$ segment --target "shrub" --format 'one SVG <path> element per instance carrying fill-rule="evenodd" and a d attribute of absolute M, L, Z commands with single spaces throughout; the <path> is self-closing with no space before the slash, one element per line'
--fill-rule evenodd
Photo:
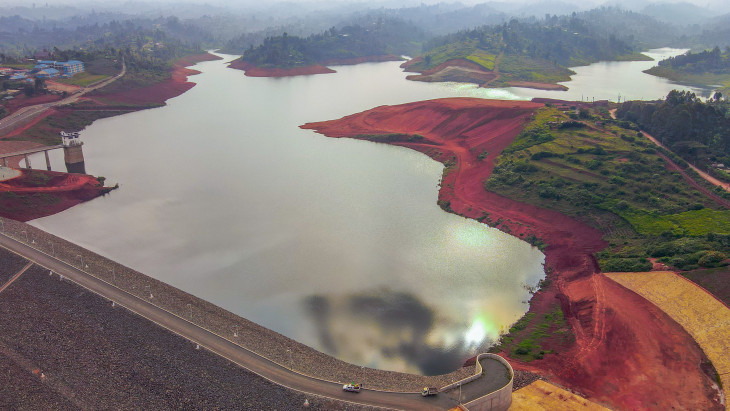
<path fill-rule="evenodd" d="M 531 159 L 536 161 L 545 158 L 555 157 L 559 157 L 560 155 L 556 153 L 547 151 L 539 151 L 539 152 L 532 154 Z"/>
<path fill-rule="evenodd" d="M 700 266 L 705 267 L 717 267 L 720 263 L 726 259 L 726 255 L 724 253 L 716 251 L 706 251 L 702 257 L 697 262 Z"/>
<path fill-rule="evenodd" d="M 602 271 L 607 272 L 638 272 L 647 271 L 652 268 L 652 263 L 645 258 L 610 258 L 602 261 L 600 263 Z"/>

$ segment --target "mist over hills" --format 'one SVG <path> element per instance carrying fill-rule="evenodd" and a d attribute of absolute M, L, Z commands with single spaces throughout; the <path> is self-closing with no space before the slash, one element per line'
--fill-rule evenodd
<path fill-rule="evenodd" d="M 703 6 L 688 2 L 612 1 L 587 1 L 553 0 L 514 2 L 494 1 L 431 2 L 390 0 L 370 2 L 344 1 L 336 2 L 311 1 L 237 2 L 220 1 L 215 3 L 154 1 L 104 2 L 75 2 L 48 4 L 24 3 L 0 7 L 0 51 L 28 52 L 34 49 L 57 47 L 82 47 L 100 36 L 109 35 L 113 23 L 136 26 L 142 29 L 159 29 L 174 38 L 212 48 L 223 47 L 229 51 L 241 52 L 245 48 L 261 44 L 265 38 L 287 34 L 303 37 L 319 34 L 333 27 L 341 27 L 378 16 L 402 21 L 404 25 L 412 25 L 422 31 L 425 39 L 485 26 L 504 24 L 513 19 L 529 22 L 549 21 L 556 17 L 574 15 L 595 26 L 598 33 L 619 38 L 639 48 L 647 48 L 671 45 L 689 47 L 695 50 L 728 45 L 730 14 L 722 15 L 722 11 L 730 12 L 730 4 L 710 0 Z"/>

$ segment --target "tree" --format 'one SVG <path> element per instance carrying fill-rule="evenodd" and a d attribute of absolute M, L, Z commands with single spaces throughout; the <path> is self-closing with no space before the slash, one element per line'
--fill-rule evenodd
<path fill-rule="evenodd" d="M 34 92 L 37 93 L 41 93 L 45 92 L 46 88 L 46 86 L 45 79 L 39 78 L 35 78 L 34 85 Z"/>
<path fill-rule="evenodd" d="M 35 93 L 35 88 L 34 86 L 30 84 L 26 84 L 24 88 L 24 94 L 29 97 L 34 95 Z"/>

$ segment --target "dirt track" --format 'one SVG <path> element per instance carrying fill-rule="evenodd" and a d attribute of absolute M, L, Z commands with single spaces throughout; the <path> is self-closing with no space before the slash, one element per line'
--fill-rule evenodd
<path fill-rule="evenodd" d="M 557 212 L 517 202 L 485 190 L 482 183 L 491 174 L 494 159 L 509 145 L 540 104 L 528 102 L 489 101 L 463 98 L 437 100 L 382 107 L 332 121 L 302 125 L 331 137 L 354 137 L 367 134 L 421 134 L 426 142 L 392 141 L 388 142 L 418 150 L 441 162 L 455 162 L 454 169 L 443 178 L 438 198 L 442 206 L 458 214 L 477 219 L 488 213 L 490 221 L 500 221 L 499 229 L 519 237 L 535 235 L 550 245 L 544 250 L 553 285 L 533 298 L 530 310 L 541 314 L 558 299 L 575 336 L 575 343 L 568 346 L 552 347 L 557 353 L 526 365 L 513 361 L 514 367 L 537 372 L 620 409 L 646 408 L 655 409 L 717 409 L 721 406 L 713 401 L 712 380 L 700 368 L 705 357 L 693 339 L 676 323 L 646 300 L 609 281 L 600 274 L 593 254 L 606 246 L 597 230 Z M 476 157 L 485 150 L 490 154 L 482 161 Z"/>

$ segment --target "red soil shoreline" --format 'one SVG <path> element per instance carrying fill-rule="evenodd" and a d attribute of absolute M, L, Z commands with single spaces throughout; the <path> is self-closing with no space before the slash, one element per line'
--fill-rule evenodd
<path fill-rule="evenodd" d="M 516 368 L 540 373 L 561 384 L 576 389 L 598 401 L 623 409 L 713 409 L 719 406 L 713 400 L 712 379 L 703 372 L 701 364 L 705 357 L 696 343 L 680 326 L 652 304 L 601 275 L 593 254 L 606 246 L 599 231 L 554 211 L 518 202 L 485 190 L 482 183 L 491 174 L 494 159 L 508 146 L 541 104 L 533 102 L 491 101 L 476 99 L 457 98 L 419 102 L 395 106 L 383 106 L 337 120 L 304 124 L 301 128 L 312 129 L 329 137 L 356 137 L 368 134 L 420 134 L 426 138 L 417 142 L 404 139 L 386 142 L 420 151 L 441 162 L 456 161 L 456 166 L 443 178 L 438 201 L 443 207 L 463 216 L 478 219 L 487 214 L 490 221 L 497 221 L 501 230 L 519 237 L 535 235 L 546 242 L 546 273 L 551 285 L 534 296 L 530 303 L 530 311 L 541 315 L 558 301 L 575 336 L 574 342 L 563 346 L 545 347 L 557 351 L 527 365 L 510 358 Z M 489 154 L 483 161 L 477 156 L 486 150 Z"/>
<path fill-rule="evenodd" d="M 155 104 L 160 105 L 164 104 L 166 100 L 179 96 L 195 86 L 194 82 L 188 81 L 188 77 L 201 73 L 198 71 L 186 67 L 199 62 L 206 61 L 220 60 L 220 57 L 208 53 L 204 53 L 184 57 L 175 62 L 170 78 L 160 83 L 135 89 L 106 92 L 102 88 L 101 93 L 94 92 L 89 95 L 90 98 L 101 97 L 105 100 L 111 100 L 118 104 L 144 105 Z M 140 107 L 141 110 L 147 107 Z M 114 86 L 113 82 L 110 86 Z"/>
<path fill-rule="evenodd" d="M 330 65 L 354 65 L 369 62 L 374 62 L 397 61 L 402 60 L 399 56 L 391 55 L 383 55 L 379 56 L 374 56 L 343 59 L 337 59 L 329 60 L 320 65 L 313 65 L 286 69 L 284 68 L 263 68 L 247 62 L 237 59 L 231 62 L 228 67 L 234 69 L 243 70 L 245 75 L 251 77 L 286 77 L 304 75 L 327 74 L 336 73 L 336 71 L 328 67 Z"/>
<path fill-rule="evenodd" d="M 304 75 L 327 74 L 337 72 L 322 65 L 316 65 L 286 69 L 282 68 L 262 68 L 238 59 L 230 63 L 228 67 L 234 69 L 243 70 L 245 75 L 251 77 L 286 77 Z"/>
<path fill-rule="evenodd" d="M 103 187 L 96 177 L 83 174 L 72 174 L 51 171 L 23 169 L 18 177 L 0 182 L 0 216 L 23 222 L 54 214 L 107 193 L 114 188 Z"/>
<path fill-rule="evenodd" d="M 23 174 L 19 177 L 0 183 L 0 216 L 24 222 L 54 214 L 109 192 L 111 188 L 101 186 L 95 176 L 38 170 L 21 170 Z M 164 104 L 166 100 L 180 95 L 193 87 L 196 83 L 187 81 L 187 77 L 200 72 L 185 67 L 203 61 L 217 60 L 222 58 L 208 53 L 186 56 L 175 63 L 170 78 L 160 83 L 140 88 L 98 93 L 94 92 L 81 98 L 76 106 L 70 108 L 66 107 L 48 110 L 27 124 L 4 136 L 0 148 L 11 151 L 38 146 L 38 143 L 27 141 L 8 141 L 7 137 L 16 137 L 22 134 L 45 118 L 51 116 L 61 117 L 77 111 L 117 111 L 121 114 Z M 44 175 L 47 182 L 41 186 L 32 181 L 31 174 Z M 17 166 L 21 158 L 14 158 L 9 161 L 9 166 Z"/>
<path fill-rule="evenodd" d="M 420 73 L 413 75 L 406 76 L 407 80 L 434 82 L 451 81 L 464 82 L 468 82 L 480 85 L 480 87 L 490 87 L 490 83 L 499 78 L 500 74 L 496 71 L 488 70 L 478 64 L 466 59 L 460 58 L 449 60 L 434 67 L 420 72 L 410 68 L 415 64 L 423 61 L 423 57 L 418 57 L 404 63 L 400 66 L 406 72 Z M 558 84 L 527 81 L 506 81 L 508 87 L 516 87 L 529 88 L 541 90 L 569 90 L 566 86 Z M 464 69 L 468 72 L 451 80 L 448 76 L 444 79 L 438 74 L 452 68 L 459 68 Z"/>

